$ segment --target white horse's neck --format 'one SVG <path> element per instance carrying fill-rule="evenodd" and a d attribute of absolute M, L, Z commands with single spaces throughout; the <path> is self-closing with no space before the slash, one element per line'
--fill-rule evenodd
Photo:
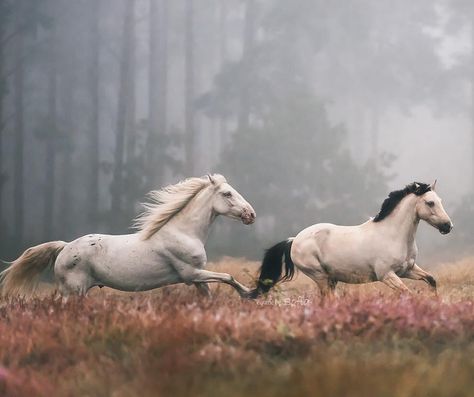
<path fill-rule="evenodd" d="M 175 215 L 167 224 L 178 229 L 186 234 L 198 238 L 205 245 L 209 234 L 210 228 L 217 215 L 212 208 L 212 201 L 213 189 L 208 187 L 199 192 L 182 211 Z"/>
<path fill-rule="evenodd" d="M 389 235 L 394 239 L 410 242 L 414 241 L 415 236 L 420 219 L 417 215 L 416 211 L 417 195 L 411 194 L 402 199 L 402 200 L 388 217 L 377 224 L 381 227 L 385 228 L 388 235 Z"/>

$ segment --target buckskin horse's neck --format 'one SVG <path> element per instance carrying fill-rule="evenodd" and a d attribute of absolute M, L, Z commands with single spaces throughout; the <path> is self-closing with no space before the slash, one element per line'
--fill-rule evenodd
<path fill-rule="evenodd" d="M 379 224 L 386 229 L 391 238 L 399 241 L 401 240 L 411 242 L 414 240 L 420 220 L 416 212 L 417 195 L 411 194 L 402 199 L 402 200 L 387 218 L 379 223 Z"/>

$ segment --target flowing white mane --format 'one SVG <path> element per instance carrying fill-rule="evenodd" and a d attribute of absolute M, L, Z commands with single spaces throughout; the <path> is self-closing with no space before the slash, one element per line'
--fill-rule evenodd
<path fill-rule="evenodd" d="M 200 191 L 214 183 L 220 184 L 227 181 L 222 175 L 214 174 L 211 180 L 208 176 L 204 177 L 195 177 L 186 179 L 175 184 L 167 186 L 159 190 L 149 192 L 147 196 L 150 201 L 142 204 L 145 209 L 135 220 L 134 227 L 138 229 L 145 240 L 150 238 L 166 224 L 170 219 L 184 208 Z"/>

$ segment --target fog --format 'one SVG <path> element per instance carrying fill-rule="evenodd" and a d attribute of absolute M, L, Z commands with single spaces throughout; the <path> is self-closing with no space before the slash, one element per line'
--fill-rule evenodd
<path fill-rule="evenodd" d="M 414 181 L 430 183 L 438 179 L 437 190 L 456 227 L 447 237 L 425 224 L 420 229 L 418 244 L 422 260 L 435 262 L 472 254 L 474 225 L 474 2 L 466 0 L 335 0 L 0 0 L 0 259 L 12 259 L 28 246 L 48 240 L 71 240 L 87 233 L 128 233 L 147 192 L 190 176 L 219 172 L 256 208 L 257 222 L 249 227 L 227 219 L 219 219 L 208 242 L 210 258 L 227 255 L 257 258 L 269 244 L 279 241 L 314 223 L 358 224 L 375 215 L 387 194 Z"/>

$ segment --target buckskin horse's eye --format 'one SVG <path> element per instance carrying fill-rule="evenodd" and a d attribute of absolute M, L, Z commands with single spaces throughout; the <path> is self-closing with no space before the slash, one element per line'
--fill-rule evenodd
<path fill-rule="evenodd" d="M 229 191 L 225 191 L 227 192 L 223 192 L 223 196 L 227 198 L 230 198 L 232 195 L 233 194 Z"/>
<path fill-rule="evenodd" d="M 434 201 L 428 201 L 426 202 L 427 206 L 429 206 L 430 208 L 434 207 L 435 204 Z"/>

